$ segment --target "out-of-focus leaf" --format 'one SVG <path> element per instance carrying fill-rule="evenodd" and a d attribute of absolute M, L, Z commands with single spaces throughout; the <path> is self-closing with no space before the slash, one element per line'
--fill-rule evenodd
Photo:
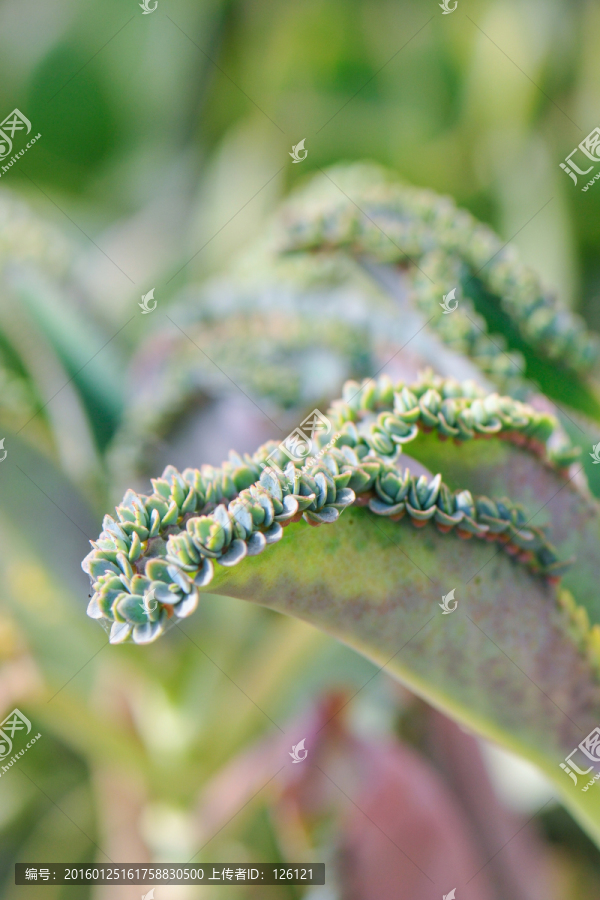
<path fill-rule="evenodd" d="M 27 309 L 32 326 L 40 329 L 60 359 L 66 370 L 85 398 L 91 423 L 104 439 L 111 434 L 122 408 L 124 365 L 117 353 L 113 343 L 108 343 L 110 336 L 84 319 L 78 310 L 73 296 L 69 303 L 59 289 L 45 282 L 33 273 L 20 272 L 11 279 L 11 286 L 17 303 Z"/>

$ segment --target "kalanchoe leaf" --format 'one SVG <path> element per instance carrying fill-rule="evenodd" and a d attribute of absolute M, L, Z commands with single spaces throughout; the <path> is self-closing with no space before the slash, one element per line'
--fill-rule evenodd
<path fill-rule="evenodd" d="M 181 506 L 181 514 L 186 515 L 187 513 L 195 511 L 196 507 L 196 495 L 194 489 L 190 488 L 186 496 L 184 501 Z"/>
<path fill-rule="evenodd" d="M 98 541 L 90 541 L 90 543 L 96 550 L 103 550 L 112 554 L 113 551 L 124 549 L 127 546 L 123 540 L 123 547 L 117 547 L 117 543 L 114 538 L 98 538 Z M 110 559 L 112 558 L 106 555 L 105 559 Z M 116 561 L 116 552 L 114 555 Z"/>
<path fill-rule="evenodd" d="M 172 581 L 179 589 L 185 593 L 189 593 L 193 587 L 189 577 L 178 566 L 172 565 L 168 565 L 168 573 L 170 576 Z"/>
<path fill-rule="evenodd" d="M 319 512 L 307 510 L 304 514 L 304 518 L 308 521 L 320 524 L 330 524 L 334 522 L 339 518 L 339 514 L 338 510 L 332 507 L 325 506 Z"/>
<path fill-rule="evenodd" d="M 142 552 L 142 545 L 139 537 L 137 532 L 134 532 L 132 536 L 132 540 L 128 555 L 130 561 L 133 562 L 137 560 L 140 556 Z"/>
<path fill-rule="evenodd" d="M 436 426 L 438 422 L 438 414 L 441 403 L 441 397 L 437 391 L 431 389 L 426 391 L 419 401 L 419 407 L 421 411 L 421 419 L 426 427 L 432 428 Z"/>
<path fill-rule="evenodd" d="M 311 507 L 315 504 L 316 500 L 316 493 L 307 492 L 306 494 L 297 494 L 293 495 L 298 505 L 298 511 L 302 512 L 303 511 Z M 302 485 L 302 490 L 306 489 L 306 485 Z"/>
<path fill-rule="evenodd" d="M 438 473 L 426 487 L 424 491 L 423 505 L 427 508 L 436 503 L 439 494 L 441 483 L 441 474 Z"/>
<path fill-rule="evenodd" d="M 456 493 L 456 507 L 466 515 L 472 518 L 475 513 L 475 507 L 472 495 L 471 495 L 470 491 L 464 490 Z M 507 514 L 509 513 L 509 507 L 504 507 Z"/>
<path fill-rule="evenodd" d="M 152 582 L 151 589 L 154 598 L 161 603 L 166 604 L 172 604 L 179 601 L 185 592 L 181 591 L 181 595 L 180 597 L 179 592 L 175 595 L 171 589 L 174 583 L 172 582 L 167 583 L 165 580 L 157 580 Z"/>
<path fill-rule="evenodd" d="M 231 539 L 232 531 L 232 526 L 229 519 L 225 520 L 222 512 L 224 507 L 220 506 L 210 515 L 189 519 L 186 527 L 195 546 L 202 555 L 217 558 L 225 551 Z"/>
<path fill-rule="evenodd" d="M 420 417 L 421 413 L 417 398 L 414 393 L 405 386 L 400 391 L 395 392 L 394 397 L 394 412 L 398 414 L 404 421 L 410 424 L 416 423 Z"/>
<path fill-rule="evenodd" d="M 126 578 L 130 579 L 133 575 L 133 570 L 131 565 L 124 553 L 117 553 L 117 563 L 123 574 Z"/>
<path fill-rule="evenodd" d="M 314 477 L 314 481 L 317 491 L 315 502 L 317 509 L 321 509 L 327 502 L 328 490 L 328 485 L 325 477 L 322 472 L 317 472 Z"/>
<path fill-rule="evenodd" d="M 357 468 L 352 475 L 349 482 L 349 487 L 357 493 L 361 493 L 366 490 L 371 481 L 369 474 L 360 468 Z"/>
<path fill-rule="evenodd" d="M 181 508 L 186 498 L 187 494 L 185 483 L 182 477 L 175 470 L 171 477 L 171 500 L 180 508 Z"/>
<path fill-rule="evenodd" d="M 161 619 L 155 622 L 149 622 L 134 626 L 132 633 L 133 641 L 137 644 L 146 644 L 152 642 L 163 633 L 167 618 L 161 617 Z"/>
<path fill-rule="evenodd" d="M 327 508 L 334 508 L 341 512 L 341 511 L 354 503 L 356 499 L 356 494 L 349 488 L 344 488 L 336 492 L 337 494 L 335 500 L 328 503 Z"/>
<path fill-rule="evenodd" d="M 104 618 L 105 614 L 101 608 L 99 602 L 99 593 L 94 593 L 88 605 L 87 610 L 87 615 L 92 618 L 97 619 Z"/>
<path fill-rule="evenodd" d="M 96 557 L 89 558 L 91 554 L 86 558 L 87 562 L 87 571 L 93 579 L 97 578 L 102 575 L 108 573 L 116 573 L 120 572 L 118 567 L 105 559 Z"/>
<path fill-rule="evenodd" d="M 140 595 L 130 594 L 125 596 L 118 601 L 116 609 L 124 621 L 133 624 L 141 624 L 149 622 L 149 614 L 144 604 L 144 597 Z"/>
<path fill-rule="evenodd" d="M 308 468 L 288 463 L 283 471 L 261 469 L 260 464 L 277 445 L 270 442 L 248 458 L 232 454 L 221 469 L 207 466 L 181 474 L 170 466 L 154 484 L 154 494 L 147 497 L 128 491 L 118 512 L 122 525 L 105 516 L 103 532 L 82 564 L 92 579 L 95 594 L 89 606 L 90 616 L 132 628 L 115 629 L 114 640 L 152 641 L 163 629 L 154 626 L 168 615 L 186 616 L 198 605 L 198 590 L 211 584 L 214 576 L 213 559 L 225 567 L 238 565 L 246 557 L 259 556 L 268 545 L 282 540 L 284 526 L 302 516 L 311 525 L 332 525 L 352 503 L 367 504 L 372 514 L 397 521 L 406 515 L 416 527 L 425 527 L 431 520 L 440 532 L 455 531 L 461 538 L 475 535 L 504 540 L 506 551 L 539 572 L 553 578 L 565 569 L 542 529 L 529 526 L 526 511 L 506 498 L 473 497 L 469 491 L 451 492 L 440 475 L 414 477 L 408 468 L 400 469 L 399 447 L 391 457 L 374 450 L 373 435 L 387 435 L 391 441 L 424 427 L 436 427 L 443 437 L 456 421 L 460 439 L 468 439 L 478 428 L 489 435 L 499 427 L 524 428 L 531 434 L 548 424 L 538 413 L 512 399 L 485 395 L 475 384 L 427 375 L 411 388 L 391 385 L 387 379 L 357 385 L 357 402 L 351 401 L 359 425 L 344 420 L 335 423 L 350 443 L 321 448 L 318 460 Z M 348 404 L 334 403 L 332 415 L 348 416 Z M 152 595 L 155 605 L 144 602 Z"/>
<path fill-rule="evenodd" d="M 224 545 L 226 546 L 230 543 L 233 534 L 232 523 L 229 515 L 225 506 L 220 504 L 211 515 L 214 520 L 220 527 L 223 538 Z"/>
<path fill-rule="evenodd" d="M 131 592 L 137 594 L 143 594 L 149 589 L 150 585 L 150 579 L 145 576 L 137 574 L 132 577 L 130 584 Z"/>
<path fill-rule="evenodd" d="M 426 509 L 421 509 L 414 506 L 407 500 L 405 503 L 405 507 L 409 514 L 414 524 L 425 523 L 434 517 L 437 509 L 435 505 L 432 506 Z"/>
<path fill-rule="evenodd" d="M 275 521 L 282 523 L 287 522 L 297 514 L 299 509 L 299 501 L 294 495 L 286 495 L 283 500 L 283 511 L 274 517 Z"/>
<path fill-rule="evenodd" d="M 156 495 L 152 495 L 146 502 L 148 510 L 152 513 L 156 510 L 161 522 L 166 515 L 169 509 L 169 505 L 167 501 Z"/>
<path fill-rule="evenodd" d="M 146 563 L 145 572 L 148 578 L 154 581 L 171 581 L 170 577 L 168 574 L 168 566 L 162 559 L 158 559 L 151 559 Z"/>
<path fill-rule="evenodd" d="M 196 589 L 188 594 L 183 600 L 174 607 L 175 616 L 179 618 L 185 618 L 192 614 L 198 606 L 199 598 L 198 590 Z"/>
<path fill-rule="evenodd" d="M 116 507 L 116 512 L 118 516 L 121 523 L 134 523 L 136 518 L 133 510 L 123 505 Z"/>
<path fill-rule="evenodd" d="M 247 556 L 256 556 L 263 552 L 263 551 L 267 545 L 267 541 L 264 534 L 261 532 L 256 532 L 247 540 Z"/>
<path fill-rule="evenodd" d="M 344 423 L 341 428 L 341 432 L 336 442 L 337 448 L 347 447 L 350 449 L 358 443 L 359 437 L 357 429 L 353 422 L 348 421 Z"/>
<path fill-rule="evenodd" d="M 218 563 L 224 566 L 233 566 L 238 564 L 247 554 L 247 548 L 245 542 L 240 539 L 234 539 L 226 553 L 221 556 L 217 559 Z"/>
<path fill-rule="evenodd" d="M 111 628 L 109 640 L 111 644 L 125 643 L 132 633 L 133 627 L 131 624 L 118 621 L 115 621 Z"/>
<path fill-rule="evenodd" d="M 278 479 L 270 472 L 264 470 L 260 477 L 260 484 L 276 499 L 281 501 L 283 496 L 281 486 Z"/>
<path fill-rule="evenodd" d="M 162 518 L 162 526 L 172 525 L 176 524 L 179 516 L 179 509 L 176 503 L 172 501 L 169 506 L 167 511 Z"/>
<path fill-rule="evenodd" d="M 197 587 L 203 587 L 210 583 L 213 577 L 214 567 L 212 560 L 208 558 L 202 558 L 200 566 L 194 580 L 194 585 Z"/>
<path fill-rule="evenodd" d="M 283 536 L 283 528 L 279 523 L 275 522 L 271 527 L 271 528 L 264 532 L 264 534 L 267 544 L 277 543 Z"/>
<path fill-rule="evenodd" d="M 163 479 L 151 479 L 152 486 L 155 494 L 164 498 L 165 500 L 170 501 L 171 489 L 169 482 Z"/>
<path fill-rule="evenodd" d="M 372 449 L 379 454 L 386 456 L 394 454 L 396 449 L 396 445 L 392 438 L 375 426 L 372 426 L 366 437 L 367 442 Z"/>
<path fill-rule="evenodd" d="M 457 425 L 459 432 L 459 440 L 469 440 L 473 438 L 476 432 L 474 419 L 472 411 L 470 407 L 466 407 L 460 411 L 457 417 Z"/>
<path fill-rule="evenodd" d="M 240 538 L 244 539 L 250 535 L 254 528 L 253 517 L 247 503 L 240 499 L 231 503 L 231 513 L 234 521 L 233 524 L 234 533 Z"/>
<path fill-rule="evenodd" d="M 370 510 L 377 515 L 389 517 L 399 516 L 405 513 L 405 503 L 403 502 L 393 504 L 389 504 L 377 498 L 370 498 L 368 505 Z"/>

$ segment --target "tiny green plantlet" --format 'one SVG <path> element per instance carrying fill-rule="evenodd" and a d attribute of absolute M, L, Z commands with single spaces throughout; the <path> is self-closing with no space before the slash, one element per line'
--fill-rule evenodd
<path fill-rule="evenodd" d="M 475 294 L 496 300 L 523 343 L 594 396 L 598 343 L 579 319 L 561 308 L 495 235 L 445 199 L 400 185 L 371 166 L 330 169 L 331 191 L 319 180 L 285 207 L 268 248 L 272 261 L 348 257 L 371 272 L 374 266 L 390 266 L 409 276 L 411 301 L 444 344 L 477 364 L 486 382 L 498 385 L 498 393 L 475 383 L 423 372 L 417 381 L 394 381 L 386 377 L 347 382 L 327 413 L 331 431 L 315 436 L 315 462 L 291 462 L 274 440 L 250 454 L 232 453 L 222 465 L 178 470 L 168 465 L 147 496 L 129 489 L 82 564 L 93 584 L 88 613 L 106 628 L 111 644 L 149 645 L 220 595 L 247 600 L 302 619 L 351 646 L 466 727 L 529 759 L 541 768 L 574 814 L 600 844 L 600 797 L 595 786 L 583 793 L 559 765 L 600 722 L 600 602 L 596 597 L 600 555 L 600 511 L 581 470 L 586 456 L 568 439 L 566 417 L 539 409 L 523 380 L 522 356 L 508 351 L 475 308 Z M 446 616 L 440 600 L 452 596 L 454 603 Z M 460 302 L 439 310 L 441 297 Z"/>

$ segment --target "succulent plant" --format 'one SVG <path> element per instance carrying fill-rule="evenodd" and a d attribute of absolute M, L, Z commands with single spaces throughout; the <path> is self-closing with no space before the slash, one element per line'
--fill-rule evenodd
<path fill-rule="evenodd" d="M 279 448 L 269 441 L 252 456 L 232 454 L 221 468 L 186 469 L 182 474 L 170 465 L 154 483 L 151 496 L 128 491 L 114 517 L 105 517 L 102 532 L 83 564 L 95 588 L 87 613 L 109 625 L 111 643 L 155 641 L 173 615 L 180 618 L 190 615 L 197 607 L 199 590 L 211 584 L 214 572 L 213 560 L 226 567 L 235 566 L 247 556 L 256 556 L 283 537 L 283 527 L 301 517 L 312 525 L 333 524 L 349 505 L 367 505 L 371 513 L 396 521 L 407 515 L 418 528 L 432 521 L 442 533 L 454 530 L 461 537 L 500 541 L 506 550 L 550 580 L 558 579 L 570 562 L 561 561 L 541 528 L 529 526 L 525 510 L 504 497 L 494 501 L 466 490 L 451 491 L 438 473 L 432 480 L 402 468 L 402 449 L 422 432 L 437 431 L 439 438 L 462 442 L 494 436 L 526 448 L 562 474 L 579 457 L 579 449 L 565 445 L 558 452 L 547 445 L 559 425 L 555 419 L 509 397 L 486 394 L 474 384 L 430 376 L 413 385 L 394 384 L 385 375 L 374 381 L 346 382 L 342 396 L 328 412 L 337 431 L 334 447 L 325 451 L 313 465 L 301 468 L 278 450 L 282 470 L 266 463 Z M 149 591 L 158 603 L 152 611 L 143 598 Z"/>
<path fill-rule="evenodd" d="M 598 392 L 589 386 L 597 367 L 599 341 L 585 326 L 581 318 L 562 307 L 533 271 L 520 262 L 513 248 L 448 198 L 400 183 L 394 175 L 372 164 L 339 165 L 316 177 L 291 197 L 274 219 L 270 232 L 237 261 L 230 276 L 185 289 L 171 315 L 178 325 L 166 340 L 163 326 L 142 345 L 132 375 L 135 387 L 112 452 L 113 471 L 119 480 L 156 470 L 154 449 L 195 406 L 224 392 L 214 364 L 285 419 L 284 411 L 301 411 L 331 395 L 346 378 L 361 378 L 377 370 L 406 343 L 422 357 L 422 365 L 462 379 L 481 376 L 487 386 L 523 400 L 532 400 L 536 388 L 528 379 L 528 351 L 563 378 L 565 388 L 556 398 L 581 411 L 579 415 L 559 416 L 564 427 L 597 439 L 591 423 L 580 415 L 600 415 Z M 440 301 L 453 288 L 460 306 L 453 315 L 442 315 Z M 511 341 L 491 324 L 500 317 L 507 323 Z M 600 493 L 600 477 L 591 482 L 593 493 Z"/>
<path fill-rule="evenodd" d="M 523 377 L 523 358 L 508 351 L 475 308 L 484 293 L 486 303 L 498 302 L 523 341 L 581 387 L 581 396 L 594 399 L 597 342 L 576 316 L 561 308 L 487 228 L 433 194 L 404 187 L 374 167 L 332 169 L 286 207 L 262 251 L 274 266 L 308 266 L 317 279 L 335 269 L 407 277 L 408 294 L 431 335 L 419 348 L 420 359 L 432 363 L 447 343 L 457 367 L 481 376 L 462 379 L 424 369 L 418 379 L 374 378 L 348 381 L 327 412 L 329 431 L 315 433 L 313 458 L 290 458 L 289 446 L 269 441 L 252 454 L 234 453 L 220 466 L 180 471 L 169 465 L 147 495 L 128 490 L 83 563 L 94 587 L 87 612 L 108 630 L 111 643 L 148 644 L 219 594 L 247 599 L 299 617 L 331 633 L 387 669 L 419 695 L 474 730 L 524 755 L 541 767 L 579 820 L 600 841 L 600 802 L 567 779 L 559 763 L 600 721 L 600 604 L 595 595 L 600 560 L 600 510 L 586 483 L 581 456 L 569 422 L 586 438 L 594 424 L 571 410 L 568 415 L 540 398 Z M 438 303 L 453 286 L 461 290 L 461 313 L 444 317 Z M 442 619 L 436 607 L 441 595 L 454 588 L 460 605 L 455 615 Z"/>
<path fill-rule="evenodd" d="M 313 181 L 286 205 L 272 242 L 281 254 L 340 252 L 371 262 L 400 265 L 411 273 L 411 287 L 416 304 L 426 316 L 435 316 L 431 322 L 444 341 L 475 359 L 486 374 L 502 380 L 522 373 L 521 355 L 506 355 L 504 338 L 497 334 L 490 346 L 486 321 L 475 309 L 470 298 L 482 292 L 497 299 L 504 314 L 514 323 L 524 341 L 568 370 L 584 374 L 597 364 L 600 353 L 600 341 L 588 331 L 582 319 L 559 305 L 555 297 L 545 290 L 535 273 L 520 261 L 514 248 L 464 210 L 457 209 L 452 199 L 403 184 L 392 174 L 376 165 L 337 166 Z M 439 316 L 440 286 L 446 291 L 461 288 L 461 301 L 469 311 L 467 316 Z"/>

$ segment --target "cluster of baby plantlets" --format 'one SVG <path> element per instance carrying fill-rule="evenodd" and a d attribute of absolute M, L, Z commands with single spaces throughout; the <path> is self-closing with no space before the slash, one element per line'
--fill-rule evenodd
<path fill-rule="evenodd" d="M 283 213 L 283 225 L 276 239 L 281 253 L 342 251 L 357 258 L 409 267 L 416 302 L 427 316 L 435 316 L 431 326 L 440 330 L 443 339 L 478 360 L 485 370 L 501 376 L 518 375 L 520 354 L 505 355 L 503 337 L 495 335 L 493 345 L 487 336 L 487 324 L 466 297 L 461 298 L 466 315 L 439 315 L 440 294 L 462 285 L 465 295 L 476 280 L 486 292 L 498 299 L 504 312 L 518 328 L 524 340 L 546 356 L 575 371 L 584 372 L 596 363 L 600 354 L 598 339 L 589 333 L 582 319 L 559 305 L 555 297 L 545 291 L 534 272 L 519 261 L 515 250 L 465 210 L 458 209 L 452 200 L 429 191 L 406 186 L 380 167 L 368 165 L 335 166 L 325 176 L 315 178 L 305 190 L 291 200 Z"/>
<path fill-rule="evenodd" d="M 461 441 L 479 436 L 520 435 L 527 447 L 543 455 L 557 423 L 549 416 L 508 397 L 486 396 L 475 385 L 427 376 L 415 385 L 395 384 L 385 377 L 359 385 L 350 381 L 329 413 L 339 430 L 335 446 L 324 451 L 314 465 L 293 464 L 273 441 L 265 443 L 253 456 L 233 454 L 223 466 L 179 471 L 169 465 L 160 479 L 152 480 L 153 493 L 145 496 L 128 490 L 114 517 L 105 516 L 102 533 L 82 565 L 92 580 L 93 593 L 87 613 L 110 627 L 110 642 L 148 643 L 163 633 L 169 619 L 188 617 L 198 605 L 199 591 L 212 583 L 215 565 L 234 567 L 247 556 L 256 556 L 283 537 L 283 527 L 302 518 L 313 526 L 334 523 L 349 505 L 367 506 L 371 513 L 396 521 L 406 516 L 418 529 L 431 521 L 442 534 L 454 530 L 461 538 L 477 537 L 498 542 L 513 556 L 539 574 L 555 582 L 572 561 L 560 561 L 543 529 L 529 526 L 524 509 L 505 498 L 474 497 L 468 490 L 451 491 L 440 477 L 415 476 L 401 466 L 402 445 L 414 439 L 420 430 L 438 429 L 439 435 Z M 564 449 L 560 468 L 576 451 Z M 321 434 L 316 442 L 324 445 L 328 436 Z"/>
<path fill-rule="evenodd" d="M 356 164 L 331 168 L 294 195 L 275 218 L 271 239 L 261 240 L 239 264 L 231 281 L 220 279 L 184 295 L 176 317 L 185 334 L 176 328 L 170 347 L 162 335 L 148 338 L 138 370 L 144 374 L 110 453 L 115 474 L 151 471 L 157 437 L 166 438 L 176 420 L 188 414 L 194 402 L 215 396 L 214 364 L 197 351 L 196 342 L 211 347 L 210 357 L 237 383 L 245 382 L 255 397 L 261 397 L 282 409 L 314 405 L 314 367 L 303 364 L 307 355 L 328 361 L 322 370 L 325 381 L 333 359 L 341 377 L 360 377 L 374 370 L 381 340 L 400 346 L 411 336 L 403 334 L 401 317 L 379 289 L 376 298 L 355 261 L 369 261 L 402 269 L 406 309 L 418 308 L 427 324 L 420 338 L 426 345 L 429 328 L 452 350 L 469 358 L 502 393 L 527 399 L 530 387 L 522 380 L 528 365 L 519 350 L 511 349 L 505 335 L 491 332 L 482 312 L 497 304 L 537 355 L 546 357 L 582 376 L 599 360 L 598 339 L 587 330 L 582 319 L 560 306 L 535 275 L 499 237 L 447 197 L 401 184 L 393 175 L 376 166 Z M 455 287 L 459 306 L 452 316 L 441 314 L 441 297 Z"/>
<path fill-rule="evenodd" d="M 558 434 L 558 422 L 552 414 L 535 410 L 531 406 L 509 397 L 487 393 L 473 381 L 460 382 L 428 372 L 415 385 L 397 387 L 385 376 L 378 379 L 366 379 L 361 383 L 349 381 L 344 385 L 341 400 L 335 401 L 330 412 L 334 426 L 338 429 L 352 422 L 357 426 L 351 433 L 382 456 L 395 455 L 399 446 L 414 440 L 419 432 L 436 432 L 441 440 L 453 439 L 457 444 L 473 439 L 497 437 L 526 448 L 549 464 L 564 472 L 580 456 L 580 450 Z"/>

